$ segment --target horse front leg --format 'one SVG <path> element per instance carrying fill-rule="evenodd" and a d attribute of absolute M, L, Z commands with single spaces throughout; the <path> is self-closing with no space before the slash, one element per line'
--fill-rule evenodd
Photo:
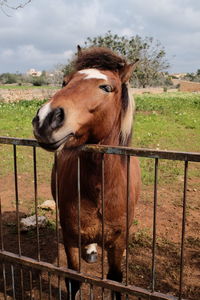
<path fill-rule="evenodd" d="M 108 249 L 107 254 L 108 252 L 108 257 L 109 271 L 108 269 L 107 279 L 113 280 L 118 282 L 122 282 L 123 276 L 121 269 L 121 265 L 123 254 L 124 249 L 123 244 L 124 240 L 122 241 L 123 240 L 119 241 L 113 246 L 114 247 Z M 121 293 L 119 292 L 112 292 L 112 300 L 121 300 Z"/>
<path fill-rule="evenodd" d="M 70 269 L 77 271 L 79 270 L 79 250 L 77 247 L 73 247 L 69 246 L 69 242 L 68 244 L 65 244 L 65 249 L 67 257 L 68 267 Z M 76 299 L 76 295 L 78 291 L 80 288 L 80 282 L 75 280 L 66 278 L 65 280 L 68 293 L 67 300 L 74 300 Z"/>

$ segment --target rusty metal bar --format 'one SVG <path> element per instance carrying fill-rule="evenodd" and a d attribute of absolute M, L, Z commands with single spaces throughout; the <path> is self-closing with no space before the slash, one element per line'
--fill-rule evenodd
<path fill-rule="evenodd" d="M 77 184 L 78 192 L 78 240 L 79 256 L 79 268 L 78 270 L 80 274 L 81 270 L 81 194 L 80 177 L 80 156 L 78 156 L 78 159 L 77 164 L 78 162 L 77 169 L 77 180 L 78 186 Z"/>
<path fill-rule="evenodd" d="M 30 300 L 32 300 L 32 288 L 33 290 L 32 281 L 32 270 L 29 271 L 29 275 L 30 289 Z"/>
<path fill-rule="evenodd" d="M 24 269 L 20 268 L 20 276 L 21 290 L 21 300 L 24 300 L 24 281 L 23 270 Z"/>
<path fill-rule="evenodd" d="M 58 204 L 59 202 L 59 187 L 58 170 L 58 160 L 57 153 L 55 153 L 54 160 L 55 172 L 55 176 L 56 192 L 55 200 L 56 204 L 56 232 L 57 248 L 57 265 L 59 268 L 60 264 L 60 259 L 59 242 L 59 212 L 58 214 L 59 208 Z"/>
<path fill-rule="evenodd" d="M 131 156 L 136 156 L 161 159 L 176 160 L 187 161 L 200 162 L 200 153 L 196 152 L 190 152 L 170 151 L 158 150 L 142 148 L 134 148 L 117 146 L 95 145 L 84 145 L 81 149 L 82 151 L 89 152 L 102 153 Z M 0 143 L 3 144 L 8 144 L 26 146 L 32 146 L 39 147 L 39 145 L 37 141 L 32 139 L 23 139 L 8 137 L 0 137 Z"/>
<path fill-rule="evenodd" d="M 104 262 L 105 258 L 105 238 L 104 233 L 105 223 L 104 225 L 105 219 L 105 208 L 104 201 L 105 203 L 104 199 L 105 189 L 105 177 L 104 179 L 105 173 L 105 165 L 104 154 L 102 154 L 101 157 L 101 202 L 102 226 L 102 255 L 101 260 L 102 274 L 102 280 L 104 280 L 105 276 Z M 102 300 L 104 300 L 104 288 L 102 288 Z"/>
<path fill-rule="evenodd" d="M 128 285 L 129 269 L 128 263 L 129 255 L 129 211 L 130 193 L 130 156 L 127 156 L 127 165 L 126 163 L 127 171 L 126 177 L 127 181 L 126 186 L 127 186 L 126 193 L 126 285 Z"/>
<path fill-rule="evenodd" d="M 130 156 L 137 156 L 141 157 L 154 158 L 171 160 L 192 161 L 196 162 L 200 162 L 200 153 L 192 152 L 167 151 L 149 149 L 122 147 L 113 146 L 95 145 L 84 145 L 81 149 L 86 152 L 91 152 L 109 154 L 121 155 Z"/>
<path fill-rule="evenodd" d="M 69 296 L 69 300 L 72 300 L 72 290 L 71 281 L 69 278 L 68 285 L 68 290 Z"/>
<path fill-rule="evenodd" d="M 42 277 L 40 272 L 39 275 L 39 299 L 42 300 Z"/>
<path fill-rule="evenodd" d="M 41 271 L 48 272 L 75 280 L 86 283 L 91 284 L 94 286 L 98 286 L 102 288 L 107 289 L 126 294 L 132 295 L 146 299 L 151 300 L 177 300 L 178 298 L 173 296 L 157 292 L 152 292 L 145 289 L 141 288 L 131 285 L 125 286 L 124 284 L 109 280 L 106 279 L 102 280 L 101 278 L 89 275 L 90 274 L 80 273 L 68 268 L 52 266 L 52 264 L 45 262 L 35 260 L 24 256 L 19 257 L 19 255 L 6 251 L 0 251 L 0 257 L 3 261 L 18 264 L 32 268 L 37 269 Z"/>
<path fill-rule="evenodd" d="M 155 159 L 154 176 L 154 200 L 153 217 L 153 233 L 152 250 L 152 282 L 151 284 L 152 292 L 156 291 L 155 290 L 155 278 L 156 260 L 156 235 L 157 217 L 157 193 L 158 175 L 158 158 Z"/>
<path fill-rule="evenodd" d="M 11 270 L 12 284 L 13 299 L 14 300 L 16 299 L 15 292 L 15 287 L 14 272 L 14 268 L 12 264 L 11 266 Z"/>
<path fill-rule="evenodd" d="M 4 300 L 8 299 L 7 298 L 6 285 L 6 274 L 5 265 L 3 262 L 2 266 L 3 278 L 4 292 Z"/>
<path fill-rule="evenodd" d="M 1 242 L 1 248 L 2 252 L 4 249 L 4 245 L 3 232 L 3 222 L 2 211 L 2 207 L 1 196 L 0 198 L 0 228 Z"/>
<path fill-rule="evenodd" d="M 90 300 L 94 300 L 93 293 L 93 285 L 90 284 Z"/>
<path fill-rule="evenodd" d="M 182 298 L 183 280 L 183 276 L 184 258 L 184 254 L 185 238 L 186 220 L 186 208 L 187 192 L 188 174 L 188 162 L 186 161 L 184 165 L 184 182 L 183 199 L 183 203 L 182 222 L 182 229 L 181 244 L 181 248 L 180 267 L 180 272 L 179 291 L 179 300 L 183 299 Z"/>
<path fill-rule="evenodd" d="M 105 182 L 104 178 L 105 172 L 105 167 L 104 154 L 102 154 L 101 159 L 101 192 L 101 199 L 102 221 L 102 262 L 102 279 L 104 279 L 105 275 L 104 265 L 105 255 L 105 250 L 104 252 L 105 244 L 104 231 L 105 213 L 104 198 L 105 186 Z"/>
<path fill-rule="evenodd" d="M 17 160 L 16 145 L 13 145 L 13 150 L 14 166 L 14 173 L 15 189 L 15 193 L 16 207 L 16 211 L 17 227 L 18 246 L 18 253 L 20 257 L 21 255 L 21 244 L 20 231 L 19 214 L 19 203 L 18 186 L 18 175 L 17 164 Z"/>
<path fill-rule="evenodd" d="M 61 285 L 61 279 L 59 275 L 58 278 L 58 299 L 61 300 L 62 296 Z"/>
<path fill-rule="evenodd" d="M 77 180 L 78 198 L 78 225 L 78 249 L 79 261 L 78 272 L 81 273 L 81 266 L 82 268 L 81 259 L 82 255 L 81 242 L 81 185 L 80 181 L 81 179 L 80 160 L 80 156 L 78 156 L 77 161 Z M 79 299 L 82 300 L 82 290 L 80 285 L 79 294 Z"/>
<path fill-rule="evenodd" d="M 48 272 L 48 283 L 49 295 L 48 300 L 51 300 L 52 299 L 52 295 L 51 282 L 51 274 L 52 273 Z"/>
<path fill-rule="evenodd" d="M 38 194 L 37 177 L 37 168 L 36 151 L 36 147 L 33 147 L 33 160 L 34 176 L 34 193 L 35 207 L 36 223 L 36 227 L 37 243 L 37 258 L 39 262 L 40 260 L 40 250 L 39 233 L 38 216 Z"/>
<path fill-rule="evenodd" d="M 39 145 L 37 141 L 32 139 L 23 139 L 19 138 L 9 137 L 0 136 L 0 143 L 3 144 L 17 145 L 24 146 L 29 146 L 34 147 L 32 146 L 39 147 Z"/>

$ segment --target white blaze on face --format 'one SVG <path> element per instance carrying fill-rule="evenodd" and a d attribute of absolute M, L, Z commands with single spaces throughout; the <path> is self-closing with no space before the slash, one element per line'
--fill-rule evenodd
<path fill-rule="evenodd" d="M 83 79 L 100 79 L 107 80 L 107 76 L 98 70 L 96 69 L 85 69 L 78 72 L 81 74 L 83 74 L 87 76 Z"/>
<path fill-rule="evenodd" d="M 89 244 L 86 248 L 86 253 L 89 254 L 93 253 L 97 253 L 97 244 L 95 243 L 91 244 Z"/>
<path fill-rule="evenodd" d="M 38 113 L 39 121 L 39 127 L 41 127 L 46 117 L 51 111 L 51 107 L 50 102 L 42 106 Z"/>

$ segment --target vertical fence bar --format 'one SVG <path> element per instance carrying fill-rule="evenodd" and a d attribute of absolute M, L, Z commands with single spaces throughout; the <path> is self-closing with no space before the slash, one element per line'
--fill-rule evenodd
<path fill-rule="evenodd" d="M 93 295 L 93 285 L 90 285 L 90 300 L 94 300 Z"/>
<path fill-rule="evenodd" d="M 58 210 L 59 194 L 59 190 L 58 173 L 58 160 L 57 153 L 56 151 L 54 158 L 55 174 L 56 193 L 55 202 L 56 200 L 56 231 L 57 247 L 57 265 L 59 268 L 60 264 L 60 259 L 59 242 L 59 215 Z"/>
<path fill-rule="evenodd" d="M 126 264 L 125 268 L 126 272 L 125 284 L 128 285 L 129 279 L 129 268 L 128 264 L 129 256 L 129 211 L 130 193 L 130 156 L 127 156 L 126 159 L 126 165 L 127 169 L 126 174 L 126 260 L 125 264 Z M 129 298 L 128 294 L 126 294 L 126 300 L 130 299 Z M 116 298 L 116 295 L 115 296 Z"/>
<path fill-rule="evenodd" d="M 20 257 L 21 255 L 21 245 L 20 232 L 19 215 L 19 204 L 18 187 L 18 180 L 17 163 L 17 158 L 16 149 L 16 145 L 13 145 L 14 161 L 14 173 L 15 187 L 15 191 L 16 207 L 16 212 L 17 224 L 17 228 L 18 244 L 18 253 Z"/>
<path fill-rule="evenodd" d="M 181 249 L 180 266 L 180 273 L 179 290 L 179 300 L 183 299 L 182 298 L 183 282 L 183 276 L 184 258 L 184 252 L 185 238 L 186 220 L 186 209 L 187 191 L 188 173 L 188 161 L 185 161 L 184 170 L 184 182 L 183 199 L 183 204 L 182 221 L 182 228 L 181 245 Z"/>
<path fill-rule="evenodd" d="M 81 255 L 82 257 L 81 250 L 81 191 L 80 176 L 81 178 L 80 169 L 80 156 L 78 156 L 77 167 L 77 181 L 78 195 L 78 239 L 79 257 L 79 266 L 78 270 L 80 274 L 81 271 Z M 80 285 L 79 293 L 80 297 L 78 298 L 81 300 L 82 298 L 82 290 Z"/>
<path fill-rule="evenodd" d="M 38 217 L 38 194 L 37 177 L 37 168 L 36 151 L 36 147 L 33 147 L 33 160 L 34 176 L 34 195 L 35 207 L 36 223 L 36 227 L 37 243 L 37 258 L 39 262 L 40 260 L 40 249 L 39 234 Z"/>
<path fill-rule="evenodd" d="M 153 217 L 153 233 L 152 250 L 152 275 L 151 273 L 152 279 L 151 288 L 153 293 L 155 289 L 155 277 L 156 259 L 156 238 L 157 220 L 157 193 L 158 175 L 158 158 L 155 159 L 154 174 L 154 200 Z"/>
<path fill-rule="evenodd" d="M 61 278 L 62 277 L 58 276 L 58 299 L 61 300 L 62 296 L 61 285 Z"/>
<path fill-rule="evenodd" d="M 14 161 L 14 170 L 15 188 L 15 192 L 16 206 L 16 210 L 17 228 L 18 246 L 18 253 L 20 257 L 21 255 L 21 241 L 20 230 L 19 213 L 19 201 L 18 184 L 18 178 L 17 161 L 17 156 L 16 145 L 13 145 Z M 20 275 L 21 293 L 21 299 L 23 300 L 24 298 L 24 293 L 23 276 L 23 272 L 21 268 L 20 269 Z M 12 269 L 14 273 L 14 269 L 12 267 Z"/>
<path fill-rule="evenodd" d="M 21 300 L 24 300 L 24 282 L 23 278 L 24 278 L 23 274 L 23 270 L 24 269 L 20 268 L 20 275 L 21 289 Z"/>
<path fill-rule="evenodd" d="M 127 156 L 127 181 L 126 198 L 126 285 L 128 285 L 129 269 L 128 265 L 129 253 L 129 211 L 130 193 L 130 156 Z"/>
<path fill-rule="evenodd" d="M 105 185 L 105 177 L 104 179 L 105 171 L 105 167 L 104 154 L 102 154 L 101 157 L 101 201 L 102 219 L 102 262 L 101 260 L 102 268 L 102 280 L 104 280 L 105 276 L 104 264 L 105 258 L 105 250 L 104 252 L 105 244 L 104 231 L 105 213 L 104 199 Z M 102 300 L 104 299 L 104 288 L 102 288 Z"/>
<path fill-rule="evenodd" d="M 72 300 L 72 290 L 71 281 L 69 278 L 68 286 L 69 284 L 68 289 L 69 297 L 68 295 L 69 299 L 70 300 Z"/>
<path fill-rule="evenodd" d="M 30 289 L 30 300 L 32 300 L 32 288 L 33 290 L 32 281 L 32 270 L 29 271 L 29 275 Z"/>
<path fill-rule="evenodd" d="M 80 178 L 80 156 L 78 156 L 78 167 L 77 171 L 78 175 L 77 173 L 78 187 L 77 185 L 78 189 L 78 239 L 79 255 L 79 272 L 81 272 L 81 195 Z"/>
<path fill-rule="evenodd" d="M 42 277 L 40 272 L 39 275 L 39 299 L 42 300 Z"/>
<path fill-rule="evenodd" d="M 15 291 L 15 287 L 14 272 L 14 268 L 12 264 L 11 266 L 11 270 L 12 284 L 13 298 L 13 300 L 17 299 L 16 298 Z"/>
<path fill-rule="evenodd" d="M 3 232 L 3 222 L 2 211 L 2 207 L 1 196 L 0 199 L 0 228 L 1 242 L 1 250 L 4 251 L 4 247 Z"/>
<path fill-rule="evenodd" d="M 2 207 L 1 196 L 0 199 L 0 226 L 1 242 L 1 250 L 4 251 L 4 247 L 3 232 L 3 227 L 2 212 Z M 2 268 L 3 278 L 4 294 L 4 299 L 7 299 L 6 286 L 6 278 L 5 265 L 6 264 L 2 263 Z"/>
<path fill-rule="evenodd" d="M 56 227 L 56 231 L 57 249 L 57 267 L 60 267 L 60 249 L 59 244 L 60 240 L 59 233 L 59 187 L 58 170 L 58 155 L 56 151 L 54 158 L 55 171 L 55 175 L 56 193 Z M 58 299 L 61 300 L 61 291 L 60 276 L 58 276 Z"/>
<path fill-rule="evenodd" d="M 52 296 L 51 282 L 51 275 L 52 274 L 48 273 L 48 283 L 49 295 L 48 300 L 51 300 Z"/>
<path fill-rule="evenodd" d="M 4 300 L 8 299 L 7 298 L 6 283 L 6 274 L 5 265 L 3 262 L 2 266 L 3 276 L 4 291 Z"/>

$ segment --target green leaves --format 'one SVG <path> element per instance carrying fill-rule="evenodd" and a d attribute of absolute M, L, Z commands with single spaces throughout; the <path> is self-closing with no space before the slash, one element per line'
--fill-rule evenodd
<path fill-rule="evenodd" d="M 129 62 L 133 62 L 137 59 L 141 60 L 140 61 L 132 77 L 131 81 L 134 86 L 139 87 L 143 87 L 150 86 L 155 84 L 155 77 L 163 76 L 160 72 L 165 70 L 170 66 L 166 58 L 166 53 L 164 49 L 159 41 L 154 41 L 154 37 L 147 37 L 143 38 L 138 35 L 129 38 L 125 36 L 120 36 L 116 34 L 112 34 L 110 30 L 103 36 L 98 36 L 93 38 L 89 37 L 86 39 L 85 44 L 86 47 L 96 46 L 97 47 L 106 47 L 111 49 L 115 52 L 125 57 Z"/>

